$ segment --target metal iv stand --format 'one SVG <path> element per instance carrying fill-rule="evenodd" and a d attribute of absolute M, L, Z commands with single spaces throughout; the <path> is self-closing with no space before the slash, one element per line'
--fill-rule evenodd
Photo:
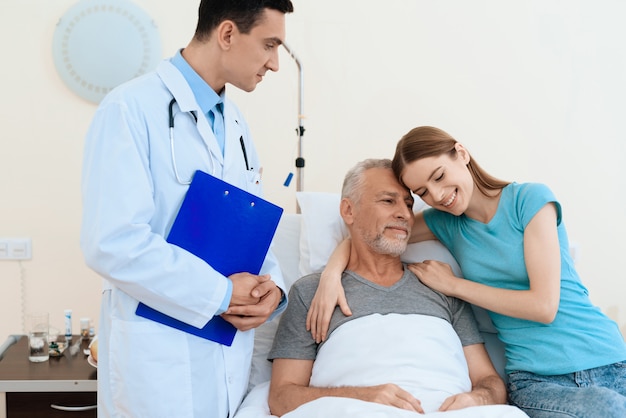
<path fill-rule="evenodd" d="M 298 100 L 298 124 L 296 129 L 296 133 L 298 137 L 298 155 L 295 161 L 296 171 L 296 191 L 303 191 L 303 170 L 305 166 L 305 162 L 302 151 L 302 139 L 305 129 L 302 123 L 303 115 L 303 101 L 302 97 L 303 85 L 303 74 L 301 62 L 287 44 L 283 43 L 282 45 L 295 62 L 298 68 L 299 79 Z M 296 201 L 297 213 L 300 213 L 300 208 Z"/>

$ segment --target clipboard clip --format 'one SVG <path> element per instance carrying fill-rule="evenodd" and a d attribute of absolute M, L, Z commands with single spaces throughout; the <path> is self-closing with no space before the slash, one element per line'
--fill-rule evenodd
<path fill-rule="evenodd" d="M 230 193 L 229 189 L 224 191 L 224 196 L 228 196 Z M 251 201 L 250 204 L 251 207 L 253 207 L 257 204 L 253 201 Z"/>

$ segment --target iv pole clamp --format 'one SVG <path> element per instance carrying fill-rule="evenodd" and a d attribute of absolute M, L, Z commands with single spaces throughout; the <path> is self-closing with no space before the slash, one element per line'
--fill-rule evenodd
<path fill-rule="evenodd" d="M 298 68 L 299 79 L 298 100 L 298 128 L 296 128 L 296 133 L 298 137 L 298 155 L 295 161 L 297 185 L 296 191 L 303 191 L 303 169 L 305 166 L 305 159 L 303 158 L 302 147 L 302 139 L 305 129 L 302 123 L 303 115 L 303 101 L 302 97 L 303 83 L 303 77 L 302 66 L 300 61 L 286 43 L 282 43 L 283 46 L 290 56 L 295 62 Z M 298 213 L 300 212 L 298 206 Z"/>

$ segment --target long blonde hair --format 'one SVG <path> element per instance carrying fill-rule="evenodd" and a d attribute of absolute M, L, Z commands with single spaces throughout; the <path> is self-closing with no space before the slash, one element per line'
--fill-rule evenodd
<path fill-rule="evenodd" d="M 434 157 L 448 153 L 452 159 L 457 159 L 457 151 L 455 147 L 458 141 L 441 129 L 429 126 L 422 126 L 413 129 L 403 136 L 397 144 L 395 154 L 392 161 L 392 169 L 402 184 L 401 178 L 407 165 L 417 160 L 429 157 Z M 490 191 L 499 190 L 511 183 L 499 179 L 489 174 L 470 156 L 470 160 L 467 166 L 478 189 L 486 196 L 490 196 Z"/>

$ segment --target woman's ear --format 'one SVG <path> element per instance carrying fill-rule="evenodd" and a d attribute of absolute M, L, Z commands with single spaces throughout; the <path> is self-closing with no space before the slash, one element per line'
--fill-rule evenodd
<path fill-rule="evenodd" d="M 471 158 L 469 153 L 465 147 L 461 144 L 456 142 L 455 147 L 455 148 L 457 152 L 458 158 L 466 165 L 470 162 Z"/>

